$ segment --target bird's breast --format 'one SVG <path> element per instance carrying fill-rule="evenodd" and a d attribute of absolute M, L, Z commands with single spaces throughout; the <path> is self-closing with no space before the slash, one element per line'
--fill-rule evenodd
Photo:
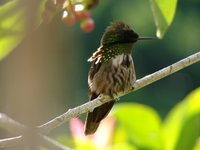
<path fill-rule="evenodd" d="M 134 66 L 131 54 L 121 54 L 111 59 L 109 63 L 102 64 L 100 68 L 96 73 L 92 79 L 89 78 L 89 82 L 88 80 L 90 90 L 91 92 L 95 92 L 96 94 L 100 94 L 109 95 L 110 97 L 114 97 L 119 94 L 117 93 L 124 92 L 130 89 L 133 85 L 136 79 L 135 70 L 134 71 Z"/>
<path fill-rule="evenodd" d="M 124 59 L 124 54 L 121 54 L 113 58 L 112 59 L 112 64 L 115 68 L 116 67 L 122 64 L 122 63 Z"/>

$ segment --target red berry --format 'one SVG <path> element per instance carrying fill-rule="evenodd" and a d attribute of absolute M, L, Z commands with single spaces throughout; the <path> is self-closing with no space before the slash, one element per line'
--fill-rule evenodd
<path fill-rule="evenodd" d="M 76 17 L 78 20 L 85 19 L 89 19 L 91 15 L 89 11 L 85 10 L 86 11 L 79 11 L 75 13 Z"/>
<path fill-rule="evenodd" d="M 75 24 L 76 20 L 75 14 L 71 12 L 65 11 L 63 13 L 62 19 L 65 24 L 69 26 L 73 26 Z"/>
<path fill-rule="evenodd" d="M 89 19 L 91 15 L 92 14 L 88 11 L 84 11 L 83 14 L 83 16 L 85 19 Z"/>
<path fill-rule="evenodd" d="M 83 31 L 87 33 L 92 31 L 94 28 L 94 23 L 93 19 L 89 18 L 88 19 L 82 20 L 80 26 Z"/>

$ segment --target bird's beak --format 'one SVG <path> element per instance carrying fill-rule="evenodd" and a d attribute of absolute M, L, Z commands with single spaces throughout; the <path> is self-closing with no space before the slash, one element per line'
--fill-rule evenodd
<path fill-rule="evenodd" d="M 150 40 L 155 38 L 152 37 L 144 37 L 140 36 L 137 40 Z"/>

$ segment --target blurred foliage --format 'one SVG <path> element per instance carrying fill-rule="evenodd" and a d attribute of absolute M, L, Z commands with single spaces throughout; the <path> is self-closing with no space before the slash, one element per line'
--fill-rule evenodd
<path fill-rule="evenodd" d="M 169 150 L 180 150 L 187 149 L 189 150 L 193 148 L 197 140 L 200 135 L 200 88 L 189 94 L 181 103 L 180 103 L 172 109 L 166 118 L 164 124 L 164 137 L 166 145 L 166 149 Z"/>
<path fill-rule="evenodd" d="M 157 34 L 156 34 L 158 38 L 163 38 L 164 35 L 166 31 L 171 24 L 173 20 L 175 14 L 176 8 L 177 0 L 150 0 L 152 8 L 152 11 L 154 18 L 157 29 Z"/>
<path fill-rule="evenodd" d="M 114 110 L 113 114 L 116 118 L 117 121 L 116 133 L 114 139 L 124 137 L 119 133 L 126 132 L 122 135 L 126 135 L 126 140 L 123 141 L 133 144 L 138 150 L 142 150 L 146 149 L 151 150 L 192 150 L 197 142 L 200 135 L 200 87 L 192 92 L 183 100 L 172 109 L 168 114 L 162 123 L 158 115 L 153 109 L 146 106 L 142 105 L 127 103 L 117 105 Z M 117 132 L 119 130 L 121 132 Z"/>
<path fill-rule="evenodd" d="M 0 60 L 9 54 L 21 41 L 24 37 L 26 32 L 27 32 L 26 21 L 26 12 L 27 6 L 23 5 L 21 5 L 20 0 L 14 0 L 7 3 L 6 3 L 0 7 L 0 39 Z M 176 8 L 176 0 L 151 0 L 152 11 L 154 16 L 155 23 L 157 28 L 157 36 L 158 38 L 162 38 L 167 29 L 170 25 L 174 17 L 175 12 Z M 35 22 L 33 26 L 34 29 L 41 22 L 42 12 L 44 9 L 44 5 L 45 1 L 43 0 L 37 4 L 38 9 L 36 9 L 37 11 L 35 12 L 36 16 Z M 72 0 L 72 2 L 77 3 L 82 3 L 89 8 L 90 8 L 97 4 L 97 0 L 78 0 L 76 1 Z M 46 16 L 44 20 L 51 20 L 50 16 Z M 55 11 L 51 9 L 47 11 Z"/>
<path fill-rule="evenodd" d="M 163 148 L 162 147 L 161 128 L 161 120 L 159 116 L 156 111 L 149 107 L 144 105 L 131 103 L 124 103 L 122 104 L 117 105 L 114 109 L 113 114 L 116 118 L 117 122 L 117 126 L 120 128 L 117 127 L 116 133 L 114 138 L 118 144 L 118 142 L 126 143 L 128 141 L 135 146 L 140 149 L 150 149 L 154 150 Z"/>
<path fill-rule="evenodd" d="M 23 39 L 28 30 L 30 33 L 30 29 L 28 29 L 26 22 L 28 18 L 26 18 L 27 13 L 26 9 L 28 9 L 27 6 L 23 5 L 22 1 L 20 0 L 12 0 L 0 6 L 0 60 L 7 56 Z M 34 13 L 37 14 L 34 22 L 34 26 L 33 24 L 32 27 L 34 30 L 41 22 L 41 13 L 44 8 L 44 0 L 41 0 L 37 7 L 38 7 L 37 12 Z"/>
<path fill-rule="evenodd" d="M 195 146 L 193 150 L 200 150 L 200 137 L 197 141 Z"/>
<path fill-rule="evenodd" d="M 0 7 L 0 59 L 4 58 L 5 56 L 17 46 L 22 39 L 24 35 L 24 27 L 25 29 L 24 22 L 23 9 L 19 8 L 19 5 L 17 10 L 16 11 L 16 7 L 19 2 L 17 1 L 12 1 L 10 2 L 5 4 Z"/>
<path fill-rule="evenodd" d="M 80 141 L 74 143 L 77 150 L 78 149 L 84 149 L 91 150 L 102 149 L 99 145 L 103 144 L 102 142 L 104 138 L 109 137 L 112 133 L 112 141 L 105 147 L 103 149 L 108 150 L 148 150 L 199 150 L 199 142 L 198 138 L 200 137 L 200 87 L 192 92 L 183 100 L 172 109 L 162 122 L 161 119 L 156 111 L 152 108 L 148 106 L 140 104 L 134 103 L 129 103 L 117 104 L 114 108 L 111 115 L 115 120 L 114 132 L 107 132 L 104 134 L 98 131 L 102 128 L 109 128 L 110 122 L 106 127 L 104 123 L 108 121 L 107 117 L 103 123 L 94 135 L 87 137 L 83 137 L 83 125 L 79 128 L 75 123 L 71 128 L 76 126 L 77 130 L 80 130 L 79 135 L 74 136 L 74 134 L 72 131 L 72 135 L 75 141 Z M 58 140 L 67 145 L 69 140 L 63 137 L 58 139 Z M 95 143 L 95 140 L 98 136 L 101 140 Z"/>

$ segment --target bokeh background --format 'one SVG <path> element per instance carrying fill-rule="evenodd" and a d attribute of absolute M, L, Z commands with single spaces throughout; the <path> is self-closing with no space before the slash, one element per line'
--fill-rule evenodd
<path fill-rule="evenodd" d="M 98 47 L 102 35 L 106 27 L 113 21 L 119 20 L 125 22 L 134 28 L 139 35 L 156 36 L 156 29 L 153 18 L 150 4 L 148 0 L 128 0 L 124 1 L 118 0 L 101 0 L 97 6 L 92 11 L 92 16 L 95 21 L 95 27 L 94 31 L 88 34 L 82 32 L 78 24 L 72 27 L 68 27 L 61 22 L 60 15 L 56 16 L 50 24 L 43 23 L 36 29 L 25 37 L 25 38 L 15 49 L 11 54 L 0 62 L 0 111 L 5 113 L 17 120 L 21 122 L 32 126 L 41 124 L 66 111 L 71 108 L 87 102 L 87 75 L 91 64 L 86 61 Z M 138 42 L 135 46 L 133 52 L 133 57 L 137 74 L 137 78 L 141 78 L 192 54 L 199 51 L 200 43 L 200 0 L 180 0 L 178 2 L 175 17 L 173 22 L 162 40 L 157 39 L 150 41 Z M 200 64 L 198 63 L 189 67 L 133 93 L 122 97 L 118 103 L 129 102 L 138 102 L 153 107 L 163 119 L 171 108 L 185 97 L 191 91 L 200 86 Z M 55 130 L 53 133 L 61 133 L 68 134 L 69 130 L 67 123 L 60 128 Z M 5 137 L 5 131 L 0 130 L 0 136 Z M 84 119 L 85 115 L 81 115 L 80 118 Z"/>

